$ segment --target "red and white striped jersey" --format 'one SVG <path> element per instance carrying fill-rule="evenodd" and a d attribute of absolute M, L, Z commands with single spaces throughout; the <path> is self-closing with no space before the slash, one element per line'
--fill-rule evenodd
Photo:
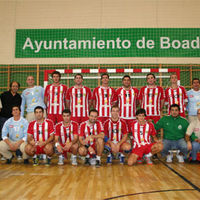
<path fill-rule="evenodd" d="M 165 99 L 164 98 L 164 89 L 159 86 L 154 87 L 156 88 L 151 88 L 147 86 L 145 86 L 140 89 L 139 98 L 142 102 L 141 107 L 142 108 L 146 110 L 146 115 L 149 116 L 158 116 L 160 115 L 161 105 L 161 100 Z"/>
<path fill-rule="evenodd" d="M 56 123 L 55 130 L 55 136 L 59 136 L 60 140 L 60 142 L 63 146 L 68 140 L 68 142 L 72 142 L 74 138 L 74 135 L 78 135 L 79 126 L 77 122 L 71 121 L 69 126 L 64 126 L 63 120 L 62 122 L 61 122 L 57 124 Z"/>
<path fill-rule="evenodd" d="M 67 91 L 66 99 L 70 101 L 70 109 L 72 113 L 72 117 L 88 117 L 89 111 L 89 100 L 93 99 L 92 98 L 92 95 L 91 90 L 87 87 L 83 86 L 82 88 L 77 88 L 74 86 Z"/>
<path fill-rule="evenodd" d="M 125 121 L 124 120 L 119 118 L 118 121 L 114 122 L 111 118 L 107 120 L 104 124 L 104 130 L 105 136 L 107 136 L 110 140 L 111 141 L 115 143 L 117 143 L 122 140 L 123 135 L 127 134 L 128 132 L 127 126 Z"/>
<path fill-rule="evenodd" d="M 136 107 L 136 101 L 138 97 L 139 90 L 136 88 L 132 87 L 128 90 L 126 90 L 122 87 L 120 88 L 118 88 L 116 92 L 117 94 L 118 99 L 118 103 L 120 110 L 120 117 L 124 119 L 135 119 Z"/>
<path fill-rule="evenodd" d="M 33 135 L 33 137 L 35 141 L 35 142 L 40 141 L 44 141 L 49 140 L 47 139 L 51 136 L 50 135 L 54 134 L 54 124 L 52 120 L 46 119 L 42 122 L 44 123 L 37 123 L 37 121 L 35 120 L 29 123 L 28 129 L 27 133 Z"/>
<path fill-rule="evenodd" d="M 59 86 L 55 86 L 52 84 L 51 84 L 46 87 L 44 96 L 47 97 L 47 113 L 50 114 L 61 114 L 65 107 L 65 101 L 66 97 L 67 87 L 66 85 L 60 84 Z"/>
<path fill-rule="evenodd" d="M 180 107 L 180 113 L 185 113 L 186 108 L 185 103 L 186 101 L 187 103 L 187 99 L 188 99 L 186 91 L 184 87 L 183 86 L 179 86 L 179 87 L 175 89 L 169 88 L 168 87 L 165 91 L 165 102 L 168 103 L 168 114 L 170 114 L 170 106 L 173 104 L 178 104 Z"/>
<path fill-rule="evenodd" d="M 87 137 L 91 135 L 97 135 L 101 133 L 102 132 L 104 132 L 104 130 L 101 122 L 97 120 L 95 124 L 94 125 L 90 125 L 89 122 L 89 120 L 86 121 L 82 123 L 81 123 L 79 131 L 79 136 L 86 138 Z M 94 144 L 95 140 L 92 140 L 87 143 L 91 145 Z"/>
<path fill-rule="evenodd" d="M 96 88 L 95 88 L 93 92 L 93 99 L 95 102 L 95 107 L 99 114 L 99 117 L 110 117 L 111 113 L 111 107 L 113 103 L 117 101 L 117 97 L 115 89 L 114 89 L 110 87 L 105 88 L 105 87 L 100 86 Z"/>
<path fill-rule="evenodd" d="M 152 143 L 151 142 L 151 138 L 150 136 L 156 135 L 156 131 L 153 124 L 151 123 L 146 122 L 144 125 L 140 125 L 138 121 L 134 121 L 132 124 L 131 128 L 132 132 L 133 140 L 133 148 L 144 146 L 144 145 Z"/>

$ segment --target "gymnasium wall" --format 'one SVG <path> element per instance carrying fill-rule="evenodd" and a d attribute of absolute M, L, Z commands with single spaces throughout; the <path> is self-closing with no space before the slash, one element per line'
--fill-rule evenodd
<path fill-rule="evenodd" d="M 9 65 L 38 64 L 106 64 L 151 63 L 158 63 L 167 64 L 174 63 L 179 64 L 200 63 L 200 57 L 186 58 L 169 58 L 131 57 L 127 57 L 121 58 L 117 57 L 113 58 L 15 58 L 15 33 L 16 29 L 30 29 L 81 28 L 199 28 L 200 10 L 200 0 L 64 0 L 1 0 L 0 3 L 0 56 L 0 65 Z"/>

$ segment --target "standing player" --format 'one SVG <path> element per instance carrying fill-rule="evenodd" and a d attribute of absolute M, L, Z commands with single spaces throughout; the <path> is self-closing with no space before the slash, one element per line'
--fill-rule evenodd
<path fill-rule="evenodd" d="M 122 152 L 129 152 L 131 148 L 131 146 L 130 144 L 126 142 L 128 137 L 127 133 L 128 133 L 126 122 L 123 119 L 119 118 L 119 107 L 117 106 L 112 106 L 111 111 L 111 118 L 107 120 L 104 124 L 104 129 L 106 144 L 106 146 L 109 146 L 111 150 L 107 158 L 107 164 L 111 164 L 112 162 L 112 157 L 111 152 L 114 153 L 116 153 L 121 152 L 120 155 L 120 164 L 124 164 L 125 158 L 124 154 Z"/>
<path fill-rule="evenodd" d="M 22 97 L 21 110 L 21 115 L 24 116 L 25 106 L 27 106 L 26 110 L 27 112 L 26 118 L 28 122 L 35 120 L 34 109 L 35 107 L 40 106 L 44 108 L 45 109 L 46 107 L 44 103 L 44 89 L 40 86 L 35 86 L 34 83 L 35 85 L 34 77 L 32 76 L 28 76 L 26 82 L 28 86 L 28 88 L 23 91 L 21 97 Z"/>
<path fill-rule="evenodd" d="M 63 120 L 62 117 L 62 112 L 66 106 L 66 98 L 67 86 L 60 83 L 61 76 L 60 72 L 56 71 L 55 70 L 52 74 L 53 84 L 48 85 L 45 90 L 44 101 L 47 107 L 48 120 L 49 119 L 51 119 L 54 123 L 55 124 Z"/>
<path fill-rule="evenodd" d="M 175 104 L 179 105 L 180 109 L 180 111 L 179 115 L 185 118 L 185 114 L 186 106 L 188 101 L 186 91 L 184 87 L 182 86 L 178 86 L 178 81 L 177 76 L 176 74 L 172 74 L 170 77 L 170 79 L 171 87 L 168 87 L 165 91 L 165 101 L 168 106 L 168 115 L 170 115 L 170 106 L 174 104 Z"/>
<path fill-rule="evenodd" d="M 198 117 L 197 110 L 200 109 L 200 79 L 198 78 L 194 78 L 192 81 L 192 89 L 188 91 L 187 90 L 188 102 L 187 108 L 188 112 L 188 120 L 191 124 L 192 121 L 197 121 L 195 120 L 199 118 Z"/>
<path fill-rule="evenodd" d="M 150 73 L 146 75 L 147 84 L 149 85 L 143 87 L 140 89 L 139 98 L 141 108 L 145 109 L 147 117 L 146 116 L 147 121 L 148 119 L 152 119 L 155 123 L 160 119 L 161 109 L 163 108 L 164 102 L 164 92 L 162 87 L 155 85 L 156 79 L 155 75 L 151 73 Z"/>
<path fill-rule="evenodd" d="M 78 123 L 73 121 L 70 121 L 71 113 L 69 109 L 66 109 L 62 111 L 63 121 L 59 123 L 55 126 L 55 145 L 59 154 L 59 160 L 58 165 L 62 165 L 64 164 L 63 159 L 64 161 L 64 156 L 68 156 L 66 154 L 67 152 L 71 152 L 72 153 L 71 157 L 72 165 L 77 165 L 77 159 L 78 143 Z"/>
<path fill-rule="evenodd" d="M 123 86 L 121 87 L 116 91 L 118 99 L 118 105 L 120 109 L 120 118 L 124 119 L 126 122 L 128 126 L 128 131 L 131 132 L 131 124 L 135 118 L 136 109 L 138 94 L 139 92 L 137 88 L 131 87 L 131 79 L 129 75 L 125 75 L 122 80 L 122 82 Z"/>
<path fill-rule="evenodd" d="M 132 152 L 129 157 L 128 160 L 128 165 L 130 166 L 136 163 L 138 159 L 139 160 L 140 160 L 144 157 L 147 163 L 148 164 L 152 164 L 151 157 L 152 155 L 157 153 L 161 151 L 163 147 L 162 143 L 157 140 L 156 136 L 156 132 L 153 124 L 148 122 L 145 120 L 146 114 L 145 110 L 143 109 L 139 109 L 138 111 L 137 109 L 136 115 L 137 121 L 133 122 L 132 126 L 133 146 Z M 151 135 L 153 138 L 156 143 L 152 143 L 151 140 Z"/>
<path fill-rule="evenodd" d="M 91 155 L 93 158 L 96 157 L 96 167 L 100 167 L 101 165 L 101 158 L 104 147 L 104 141 L 103 143 L 104 135 L 103 131 L 104 133 L 103 127 L 101 122 L 97 120 L 98 116 L 98 111 L 94 109 L 89 111 L 89 120 L 82 123 L 80 126 L 79 138 L 81 146 L 79 149 L 79 152 L 80 156 L 86 156 L 85 163 L 86 165 L 90 165 L 90 164 L 89 160 Z M 97 153 L 97 157 L 96 155 Z"/>
<path fill-rule="evenodd" d="M 94 89 L 93 94 L 93 107 L 98 111 L 99 115 L 98 121 L 99 120 L 103 123 L 111 116 L 110 112 L 111 106 L 117 103 L 117 97 L 116 92 L 113 88 L 109 87 L 109 75 L 106 73 L 105 73 L 101 75 L 101 79 L 102 85 Z"/>
<path fill-rule="evenodd" d="M 53 154 L 53 146 L 52 142 L 54 138 L 54 125 L 52 121 L 44 118 L 44 110 L 41 106 L 37 106 L 34 110 L 36 120 L 33 121 L 29 123 L 27 134 L 28 132 L 28 143 L 25 149 L 26 153 L 30 156 L 33 156 L 33 165 L 36 166 L 39 164 L 38 157 L 38 155 L 42 154 L 46 154 L 47 156 L 47 160 L 46 165 L 49 166 L 51 161 L 51 157 Z"/>
<path fill-rule="evenodd" d="M 90 108 L 92 104 L 92 95 L 91 90 L 87 87 L 82 85 L 83 80 L 83 76 L 80 74 L 76 74 L 74 78 L 75 85 L 68 90 L 67 93 L 66 97 L 67 101 L 67 108 L 70 108 L 72 115 L 71 119 L 74 121 L 75 121 L 80 124 L 84 121 L 88 120 L 88 115 Z"/>

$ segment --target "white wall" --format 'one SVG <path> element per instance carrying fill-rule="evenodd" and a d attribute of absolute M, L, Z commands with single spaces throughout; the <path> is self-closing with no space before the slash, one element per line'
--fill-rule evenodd
<path fill-rule="evenodd" d="M 200 11 L 200 0 L 39 0 L 0 0 L 0 64 L 54 64 L 65 63 L 63 64 L 78 63 L 200 63 L 200 58 L 47 58 L 15 59 L 15 29 L 21 29 L 56 28 L 136 28 L 146 27 L 151 28 L 199 28 Z"/>

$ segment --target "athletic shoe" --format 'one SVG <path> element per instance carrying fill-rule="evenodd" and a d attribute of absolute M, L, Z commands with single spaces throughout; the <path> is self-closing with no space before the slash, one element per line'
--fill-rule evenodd
<path fill-rule="evenodd" d="M 89 158 L 85 158 L 85 163 L 83 163 L 87 166 L 91 165 L 90 164 L 90 159 Z"/>
<path fill-rule="evenodd" d="M 184 159 L 182 155 L 176 155 L 177 158 L 179 163 L 184 163 Z"/>
<path fill-rule="evenodd" d="M 125 161 L 125 156 L 120 156 L 120 164 L 122 164 L 123 165 Z"/>
<path fill-rule="evenodd" d="M 168 154 L 167 157 L 166 162 L 168 163 L 172 163 L 173 155 L 174 154 Z"/>
<path fill-rule="evenodd" d="M 13 155 L 10 159 L 6 159 L 6 164 L 11 164 L 12 163 L 12 159 L 15 157 Z"/>
<path fill-rule="evenodd" d="M 190 160 L 189 163 L 192 164 L 198 164 L 200 162 L 197 160 Z"/>
<path fill-rule="evenodd" d="M 94 165 L 98 168 L 101 167 L 101 163 L 100 160 L 96 160 L 96 165 Z"/>
<path fill-rule="evenodd" d="M 145 160 L 148 165 L 153 165 L 153 163 L 151 159 L 151 157 L 147 157 L 146 155 Z"/>
<path fill-rule="evenodd" d="M 77 161 L 77 157 L 75 156 L 71 156 L 71 163 L 73 166 L 77 166 L 78 165 Z"/>
<path fill-rule="evenodd" d="M 33 158 L 33 166 L 38 166 L 39 164 L 39 160 L 36 156 L 36 158 Z"/>
<path fill-rule="evenodd" d="M 7 159 L 2 156 L 1 159 L 1 161 L 5 161 Z"/>
<path fill-rule="evenodd" d="M 143 162 L 143 160 L 142 159 L 138 159 L 137 162 L 138 164 L 142 164 Z"/>
<path fill-rule="evenodd" d="M 59 165 L 63 165 L 64 163 L 64 157 L 63 156 L 59 156 L 59 159 L 57 164 Z"/>
<path fill-rule="evenodd" d="M 46 160 L 45 166 L 50 166 L 51 162 L 51 160 L 52 159 L 48 158 Z"/>
<path fill-rule="evenodd" d="M 24 159 L 24 164 L 26 164 L 24 165 L 29 164 L 29 159 Z"/>
<path fill-rule="evenodd" d="M 110 155 L 111 156 L 107 156 L 107 161 L 105 162 L 109 165 L 113 164 L 112 163 L 112 156 Z"/>

